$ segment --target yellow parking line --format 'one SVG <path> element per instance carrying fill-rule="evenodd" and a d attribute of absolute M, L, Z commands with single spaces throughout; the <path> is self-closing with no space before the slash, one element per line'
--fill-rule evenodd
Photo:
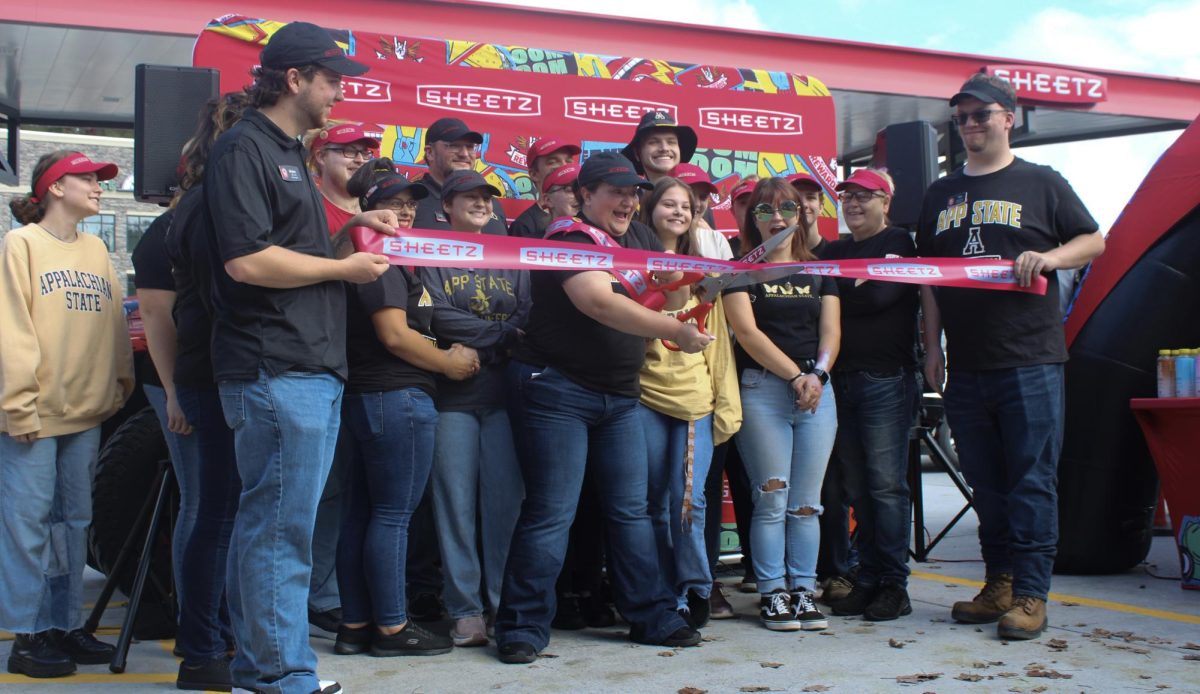
<path fill-rule="evenodd" d="M 32 679 L 23 675 L 5 674 L 0 674 L 0 684 L 20 684 L 24 685 L 41 684 L 156 684 L 160 683 L 172 684 L 176 681 L 177 673 L 126 673 L 122 674 L 86 673 L 78 673 L 69 677 L 40 680 Z"/>
<path fill-rule="evenodd" d="M 1049 593 L 1050 601 L 1064 601 L 1071 602 L 1086 606 L 1180 622 L 1200 625 L 1200 616 L 1171 611 L 1148 608 L 1118 602 L 1058 593 Z M 921 571 L 912 571 L 911 575 L 916 578 L 933 581 L 978 587 L 984 586 L 981 581 Z"/>

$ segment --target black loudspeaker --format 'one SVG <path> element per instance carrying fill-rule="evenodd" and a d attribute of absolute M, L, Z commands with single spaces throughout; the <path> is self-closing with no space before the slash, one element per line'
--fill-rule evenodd
<path fill-rule="evenodd" d="M 927 121 L 912 121 L 888 126 L 882 133 L 881 141 L 877 140 L 872 166 L 885 167 L 895 182 L 896 190 L 888 215 L 892 223 L 899 226 L 915 226 L 919 220 L 924 195 L 928 187 L 938 176 L 938 145 L 936 129 Z"/>
<path fill-rule="evenodd" d="M 208 101 L 219 96 L 219 72 L 214 69 L 138 64 L 135 70 L 134 194 L 138 200 L 148 202 L 169 202 L 175 193 L 178 182 L 177 170 L 183 146 L 196 129 L 199 115 Z"/>

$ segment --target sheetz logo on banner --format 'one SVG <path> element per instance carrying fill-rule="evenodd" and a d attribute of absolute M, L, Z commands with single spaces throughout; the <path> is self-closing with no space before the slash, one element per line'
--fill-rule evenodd
<path fill-rule="evenodd" d="M 598 252 L 584 249 L 576 250 L 566 250 L 558 248 L 538 247 L 522 247 L 519 253 L 520 262 L 524 264 L 549 267 L 571 267 L 605 269 L 613 268 L 613 257 L 611 253 Z"/>
<path fill-rule="evenodd" d="M 890 263 L 886 264 L 875 264 L 866 266 L 869 275 L 881 277 L 942 277 L 941 271 L 937 266 L 912 263 Z"/>
<path fill-rule="evenodd" d="M 719 107 L 698 108 L 700 127 L 724 132 L 782 136 L 798 135 L 803 133 L 801 115 L 775 111 L 745 108 Z"/>
<path fill-rule="evenodd" d="M 802 272 L 807 274 L 818 275 L 840 275 L 841 270 L 838 264 L 806 263 Z"/>
<path fill-rule="evenodd" d="M 676 271 L 689 272 L 701 272 L 705 273 L 712 272 L 719 273 L 728 271 L 728 265 L 706 262 L 700 259 L 676 256 L 668 256 L 664 257 L 654 257 L 647 259 L 646 264 L 647 270 L 653 272 L 672 272 Z"/>
<path fill-rule="evenodd" d="M 494 116 L 517 116 L 521 117 L 541 115 L 541 95 L 533 93 L 480 86 L 456 85 L 417 85 L 417 104 L 428 107 L 468 113 L 477 113 Z"/>
<path fill-rule="evenodd" d="M 571 119 L 596 123 L 623 125 L 637 125 L 645 112 L 665 111 L 678 123 L 677 107 L 671 104 L 606 96 L 579 96 L 577 97 L 564 97 L 564 117 Z"/>
<path fill-rule="evenodd" d="M 440 260 L 451 259 L 472 259 L 479 260 L 484 258 L 484 244 L 435 238 L 411 237 L 389 238 L 384 240 L 383 253 L 414 259 Z"/>
<path fill-rule="evenodd" d="M 1014 88 L 1019 98 L 1041 101 L 1052 101 L 1066 103 L 1099 103 L 1107 100 L 1107 78 L 1082 72 L 1039 66 L 1005 65 L 990 65 L 985 67 L 986 73 L 1008 81 Z"/>
<path fill-rule="evenodd" d="M 342 76 L 342 88 L 344 100 L 350 102 L 391 102 L 390 83 L 362 77 Z"/>
<path fill-rule="evenodd" d="M 967 277 L 973 280 L 1003 284 L 1011 284 L 1015 278 L 1013 268 L 1004 266 L 988 265 L 979 265 L 977 266 L 967 266 L 965 269 Z"/>

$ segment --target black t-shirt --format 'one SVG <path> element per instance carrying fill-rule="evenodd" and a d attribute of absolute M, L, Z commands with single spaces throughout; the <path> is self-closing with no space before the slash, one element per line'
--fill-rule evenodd
<path fill-rule="evenodd" d="M 136 289 L 149 289 L 169 291 L 175 291 L 170 262 L 166 249 L 165 240 L 166 232 L 175 214 L 174 210 L 167 210 L 151 223 L 131 255 L 131 260 L 135 273 L 134 282 Z M 150 358 L 140 359 L 139 376 L 143 384 L 162 387 L 162 383 Z"/>
<path fill-rule="evenodd" d="M 425 175 L 418 180 L 429 192 L 428 196 L 418 201 L 413 227 L 419 229 L 444 230 L 450 230 L 449 218 L 443 207 L 442 200 L 442 186 L 429 175 Z M 481 231 L 487 234 L 508 235 L 508 231 L 505 214 L 502 207 L 497 199 L 493 198 L 493 213 L 491 218 Z"/>
<path fill-rule="evenodd" d="M 212 239 L 211 222 L 201 185 L 196 185 L 185 192 L 176 205 L 174 218 L 166 235 L 166 249 L 171 263 L 176 292 L 173 314 L 177 336 L 177 348 L 174 376 L 176 384 L 199 388 L 211 388 L 215 386 L 211 356 L 212 328 L 212 295 L 213 273 L 211 247 Z"/>
<path fill-rule="evenodd" d="M 407 268 L 392 265 L 376 282 L 355 286 L 348 292 L 347 345 L 350 374 L 347 388 L 351 392 L 382 392 L 416 387 L 434 397 L 436 391 L 434 375 L 391 353 L 379 339 L 371 316 L 383 308 L 398 308 L 406 311 L 406 321 L 409 327 L 432 340 L 430 326 L 433 315 L 433 300 L 423 285 Z"/>
<path fill-rule="evenodd" d="M 916 325 L 919 306 L 919 289 L 916 285 L 875 280 L 862 281 L 849 278 L 837 278 L 836 282 L 840 296 L 842 333 L 839 354 L 835 367 L 838 372 L 863 371 L 895 371 L 900 367 L 910 368 L 915 366 Z M 860 242 L 849 238 L 819 245 L 817 251 L 823 260 L 884 258 L 910 258 L 916 255 L 915 245 L 909 233 L 899 227 L 888 227 L 877 234 Z"/>
<path fill-rule="evenodd" d="M 725 290 L 725 294 L 743 292 L 748 293 L 756 325 L 784 354 L 794 361 L 814 360 L 817 356 L 820 334 L 821 298 L 828 295 L 838 296 L 837 284 L 832 277 L 797 273 L 781 279 Z M 739 373 L 746 368 L 763 368 L 738 343 L 735 347 L 735 362 Z"/>
<path fill-rule="evenodd" d="M 550 213 L 535 203 L 522 212 L 513 222 L 509 228 L 509 236 L 527 238 L 543 238 L 551 220 Z"/>
<path fill-rule="evenodd" d="M 980 259 L 1014 259 L 1024 251 L 1047 252 L 1079 235 L 1096 232 L 1099 227 L 1065 179 L 1053 169 L 1017 158 L 1006 168 L 981 176 L 966 176 L 961 169 L 933 183 L 925 196 L 917 237 L 920 254 L 926 257 L 964 257 Z M 984 370 L 1063 362 L 1067 360 L 1056 273 L 1048 273 L 1048 292 L 1043 296 L 1017 292 L 941 287 L 934 289 L 947 339 L 948 360 L 953 369 Z"/>
<path fill-rule="evenodd" d="M 307 255 L 333 259 L 334 251 L 327 227 L 322 199 L 305 165 L 305 151 L 297 138 L 290 138 L 258 110 L 248 110 L 241 120 L 215 142 L 204 177 L 205 199 L 213 221 L 214 319 L 212 351 L 221 357 L 213 362 L 216 380 L 255 380 L 261 367 L 274 376 L 285 371 L 326 371 L 347 377 L 345 346 L 345 295 L 341 281 L 329 281 L 293 289 L 274 289 L 236 282 L 224 271 L 224 262 L 276 246 Z"/>
<path fill-rule="evenodd" d="M 533 302 L 525 340 L 515 356 L 529 363 L 553 367 L 574 382 L 593 391 L 637 398 L 640 394 L 639 372 L 644 362 L 646 339 L 607 327 L 587 316 L 573 304 L 562 286 L 563 282 L 579 273 L 572 271 L 541 270 L 531 272 L 531 293 Z M 613 240 L 622 247 L 646 250 L 663 251 L 662 245 L 649 228 L 634 221 L 625 234 Z M 570 232 L 554 236 L 552 240 L 596 245 L 591 237 L 583 232 Z M 614 278 L 612 282 L 613 292 L 628 295 L 624 287 Z"/>

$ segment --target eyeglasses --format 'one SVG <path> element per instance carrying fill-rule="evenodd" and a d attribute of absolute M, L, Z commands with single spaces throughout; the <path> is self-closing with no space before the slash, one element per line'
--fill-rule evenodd
<path fill-rule="evenodd" d="M 375 209 L 387 209 L 395 211 L 406 210 L 415 210 L 418 206 L 418 201 L 413 199 L 404 200 L 396 199 L 390 199 L 380 202 Z"/>
<path fill-rule="evenodd" d="M 844 204 L 850 202 L 856 202 L 860 204 L 868 204 L 872 199 L 885 197 L 886 195 L 870 191 L 853 191 L 839 193 L 838 198 Z"/>
<path fill-rule="evenodd" d="M 966 113 L 957 113 L 951 115 L 951 121 L 961 127 L 966 125 L 968 121 L 972 121 L 977 125 L 981 125 L 989 121 L 993 114 L 1002 113 L 1007 111 L 1003 109 L 982 109 L 977 111 Z"/>
<path fill-rule="evenodd" d="M 351 160 L 361 157 L 364 161 L 373 158 L 374 154 L 374 150 L 357 147 L 349 147 L 325 146 L 323 151 L 330 151 L 338 153 L 346 159 Z"/>
<path fill-rule="evenodd" d="M 548 191 L 544 194 L 549 195 L 562 192 L 573 192 L 573 189 L 569 186 L 553 186 L 546 190 Z"/>
<path fill-rule="evenodd" d="M 785 221 L 794 218 L 798 213 L 798 206 L 796 202 L 791 200 L 784 200 L 777 209 L 767 203 L 760 203 L 754 207 L 753 214 L 756 219 L 761 222 L 768 222 L 778 213 Z"/>

